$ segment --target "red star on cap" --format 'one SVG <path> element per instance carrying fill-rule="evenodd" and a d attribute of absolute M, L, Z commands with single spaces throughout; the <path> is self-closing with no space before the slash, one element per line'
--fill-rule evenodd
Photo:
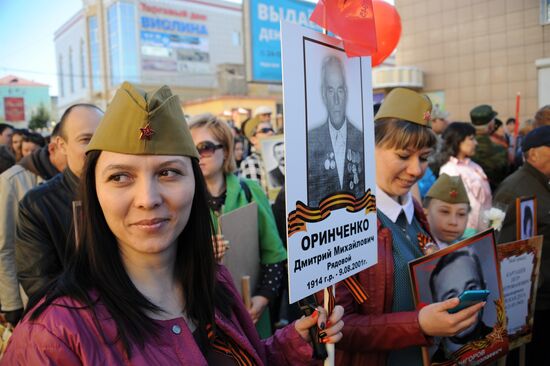
<path fill-rule="evenodd" d="M 449 194 L 451 197 L 452 198 L 456 198 L 458 196 L 458 192 L 457 191 L 453 189 L 453 190 L 450 191 Z"/>
<path fill-rule="evenodd" d="M 427 111 L 424 113 L 424 117 L 423 117 L 426 122 L 430 120 L 431 116 L 431 113 L 428 111 Z"/>
<path fill-rule="evenodd" d="M 149 122 L 144 128 L 140 128 L 140 140 L 151 140 L 152 136 L 155 134 L 155 131 L 151 128 Z"/>

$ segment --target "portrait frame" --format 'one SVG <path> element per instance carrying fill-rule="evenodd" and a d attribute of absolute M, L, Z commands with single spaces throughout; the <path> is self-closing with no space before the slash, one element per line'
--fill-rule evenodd
<path fill-rule="evenodd" d="M 370 57 L 347 58 L 341 40 L 286 22 L 281 22 L 281 34 L 283 73 L 283 104 L 286 122 L 284 131 L 286 160 L 285 192 L 287 225 L 289 297 L 291 303 L 341 282 L 348 283 L 353 275 L 377 263 L 377 243 L 375 189 L 374 133 L 371 61 Z M 345 74 L 348 90 L 353 89 L 353 116 L 346 120 L 362 126 L 361 140 L 363 153 L 350 154 L 348 159 L 346 142 L 346 162 L 351 161 L 343 170 L 348 173 L 348 180 L 343 180 L 349 184 L 349 175 L 355 180 L 355 174 L 362 174 L 364 185 L 354 185 L 354 189 L 346 190 L 330 187 L 311 200 L 308 179 L 311 165 L 308 159 L 309 144 L 312 140 L 308 130 L 308 121 L 319 122 L 319 126 L 327 123 L 325 108 L 321 100 L 321 84 L 318 79 L 323 57 L 328 54 L 338 54 L 343 65 L 332 64 L 328 73 L 339 76 Z M 317 184 L 325 188 L 328 184 L 322 175 L 318 175 Z M 347 129 L 353 132 L 339 136 L 357 136 L 358 127 Z M 356 294 L 361 301 L 365 301 L 365 291 L 361 288 Z M 328 136 L 329 142 L 317 142 L 317 146 L 332 146 Z M 317 166 L 322 167 L 325 160 L 324 154 L 318 153 L 322 158 Z M 358 161 L 364 162 L 364 168 L 359 173 Z M 352 69 L 347 70 L 346 65 L 353 65 Z M 331 175 L 331 183 L 336 182 Z"/>
<path fill-rule="evenodd" d="M 450 365 L 474 363 L 480 365 L 485 365 L 506 354 L 508 350 L 508 343 L 503 293 L 500 272 L 500 264 L 498 260 L 494 230 L 489 229 L 457 243 L 433 253 L 409 262 L 409 269 L 415 305 L 420 308 L 431 303 L 445 300 L 447 297 L 434 299 L 438 296 L 431 291 L 438 286 L 437 280 L 440 276 L 444 276 L 444 270 L 456 262 L 460 273 L 467 273 L 464 260 L 471 260 L 472 270 L 477 272 L 477 276 L 482 288 L 490 290 L 490 294 L 476 327 L 470 330 L 470 334 L 461 335 L 463 340 L 474 333 L 475 337 L 465 343 L 458 344 L 450 337 L 434 337 L 434 344 L 429 347 L 422 347 L 423 362 L 425 366 L 434 365 Z M 465 281 L 463 286 L 456 284 L 456 276 L 447 277 L 453 273 L 451 268 L 445 277 L 441 277 L 440 281 L 447 279 L 447 287 L 443 284 L 441 290 L 448 298 L 457 297 L 466 285 L 472 283 L 471 279 Z M 441 260 L 445 265 L 439 267 L 439 272 L 434 275 Z M 462 290 L 451 292 L 447 288 L 456 288 Z M 462 258 L 462 262 L 458 262 L 458 258 Z M 447 350 L 452 347 L 452 351 Z"/>
<path fill-rule="evenodd" d="M 509 350 L 514 349 L 531 341 L 534 321 L 534 316 L 537 293 L 537 285 L 539 280 L 543 238 L 542 236 L 536 236 L 528 239 L 500 244 L 497 247 L 498 258 L 500 265 L 501 277 L 503 284 L 503 293 L 508 322 Z M 526 302 L 526 315 L 521 311 L 512 310 L 511 306 L 517 307 L 525 296 L 524 292 L 528 289 L 529 293 Z M 529 286 L 525 287 L 522 283 L 526 277 L 530 280 Z M 530 273 L 525 273 L 529 268 L 531 266 Z"/>
<path fill-rule="evenodd" d="M 516 198 L 516 239 L 521 240 L 528 239 L 537 235 L 537 201 L 536 196 L 524 196 Z M 528 220 L 527 215 L 529 209 L 531 214 L 531 227 L 530 234 L 525 231 L 526 227 L 525 226 L 526 220 Z"/>
<path fill-rule="evenodd" d="M 284 185 L 285 170 L 281 171 L 283 180 L 282 184 L 276 184 L 282 182 L 274 182 L 275 179 L 271 173 L 274 169 L 277 169 L 279 165 L 274 155 L 274 146 L 281 144 L 283 145 L 283 156 L 286 160 L 286 153 L 284 149 L 284 136 L 281 134 L 264 138 L 260 140 L 261 149 L 267 183 L 268 191 L 268 198 L 273 202 L 279 192 Z"/>
<path fill-rule="evenodd" d="M 358 199 L 365 191 L 366 173 L 365 158 L 365 115 L 363 110 L 364 106 L 362 102 L 365 87 L 363 73 L 368 72 L 359 58 L 347 58 L 344 49 L 321 40 L 305 37 L 303 41 L 305 111 L 306 145 L 308 146 L 306 159 L 308 168 L 307 181 L 308 206 L 313 207 L 318 207 L 323 199 L 340 192 L 350 192 Z M 329 75 L 335 74 L 329 72 L 330 68 L 324 69 L 325 60 L 333 59 L 341 66 L 343 84 L 346 88 L 343 112 L 345 125 L 347 132 L 345 148 L 340 160 L 334 154 L 338 155 L 333 145 L 331 126 L 329 107 L 325 102 L 323 87 L 324 71 Z"/>

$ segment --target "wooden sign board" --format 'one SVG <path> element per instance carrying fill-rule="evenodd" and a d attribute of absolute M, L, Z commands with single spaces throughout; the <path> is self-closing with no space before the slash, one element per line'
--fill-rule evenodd
<path fill-rule="evenodd" d="M 253 292 L 259 282 L 260 268 L 260 253 L 258 233 L 258 210 L 256 202 L 252 203 L 227 213 L 220 216 L 219 220 L 222 233 L 225 239 L 229 241 L 229 247 L 222 261 L 231 273 L 235 285 L 242 296 L 241 280 L 243 276 L 250 276 L 250 288 Z"/>

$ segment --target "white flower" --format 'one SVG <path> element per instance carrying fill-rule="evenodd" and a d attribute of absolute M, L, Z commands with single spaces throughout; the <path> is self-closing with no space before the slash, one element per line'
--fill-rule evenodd
<path fill-rule="evenodd" d="M 504 220 L 505 216 L 505 212 L 495 207 L 493 207 L 490 209 L 485 211 L 483 215 L 486 222 L 488 223 L 489 227 L 491 227 L 498 231 L 502 228 L 502 224 Z"/>

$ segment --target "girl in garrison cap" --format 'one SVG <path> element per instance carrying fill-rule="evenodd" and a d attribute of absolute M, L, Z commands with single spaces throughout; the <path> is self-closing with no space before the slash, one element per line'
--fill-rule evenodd
<path fill-rule="evenodd" d="M 436 142 L 435 134 L 427 127 L 432 106 L 428 99 L 411 90 L 397 88 L 388 94 L 375 117 L 376 193 L 378 237 L 378 264 L 357 274 L 356 278 L 366 290 L 369 299 L 360 304 L 356 303 L 350 291 L 344 286 L 338 286 L 336 300 L 345 310 L 344 338 L 337 346 L 337 365 L 357 365 L 422 365 L 421 346 L 430 345 L 434 336 L 452 336 L 474 323 L 482 303 L 453 314 L 446 312 L 459 303 L 458 298 L 428 305 L 419 310 L 415 309 L 408 270 L 408 262 L 438 249 L 430 236 L 428 225 L 420 204 L 413 200 L 410 189 L 423 175 L 427 167 L 427 160 Z"/>
<path fill-rule="evenodd" d="M 247 311 L 239 299 L 227 270 L 215 262 L 212 241 L 212 226 L 206 200 L 205 185 L 198 163 L 198 155 L 183 116 L 179 100 L 166 85 L 151 95 L 136 89 L 125 82 L 117 92 L 87 150 L 87 160 L 81 183 L 83 217 L 76 253 L 61 276 L 46 289 L 43 299 L 32 299 L 27 314 L 15 330 L 1 363 L 5 365 L 37 365 L 42 364 L 71 365 L 265 365 L 299 365 L 311 363 L 312 350 L 309 344 L 308 327 L 323 327 L 328 344 L 336 342 L 342 337 L 342 309 L 338 306 L 329 319 L 321 308 L 311 316 L 300 319 L 264 341 L 260 341 Z"/>

